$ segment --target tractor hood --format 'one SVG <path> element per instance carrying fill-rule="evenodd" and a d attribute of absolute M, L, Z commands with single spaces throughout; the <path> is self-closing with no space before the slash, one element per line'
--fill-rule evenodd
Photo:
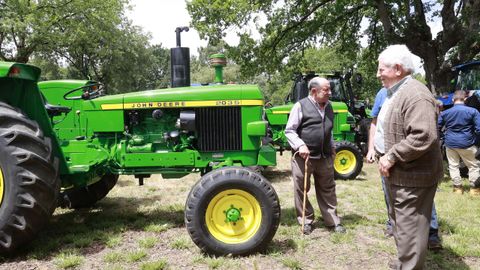
<path fill-rule="evenodd" d="M 266 109 L 265 108 L 265 113 L 269 122 L 270 125 L 286 125 L 286 124 L 288 120 L 288 116 L 294 104 L 293 103 L 289 103 L 289 104 L 277 106 Z M 334 111 L 334 113 L 338 114 L 341 113 L 345 114 L 348 113 L 348 108 L 346 104 L 342 102 L 339 102 L 331 101 L 332 106 Z"/>
<path fill-rule="evenodd" d="M 208 107 L 225 106 L 263 106 L 263 97 L 257 85 L 212 85 L 210 86 L 186 87 L 143 91 L 117 95 L 106 96 L 91 100 L 84 101 L 84 110 L 132 110 L 158 108 Z"/>
<path fill-rule="evenodd" d="M 293 106 L 293 103 L 289 103 L 291 104 L 282 105 L 269 108 L 265 110 L 267 114 L 289 114 Z M 342 102 L 331 101 L 332 106 L 335 113 L 342 113 L 348 112 L 348 108 L 346 104 Z"/>

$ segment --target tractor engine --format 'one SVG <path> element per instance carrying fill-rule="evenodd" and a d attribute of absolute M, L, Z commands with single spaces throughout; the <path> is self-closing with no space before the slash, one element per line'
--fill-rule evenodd
<path fill-rule="evenodd" d="M 197 108 L 185 110 L 172 108 L 164 109 L 142 110 L 133 110 L 125 112 L 125 130 L 128 137 L 127 150 L 128 153 L 143 153 L 180 152 L 186 149 L 197 150 L 203 152 L 221 151 L 230 150 L 230 151 L 241 150 L 242 143 L 241 134 L 240 107 L 209 107 L 205 108 Z"/>

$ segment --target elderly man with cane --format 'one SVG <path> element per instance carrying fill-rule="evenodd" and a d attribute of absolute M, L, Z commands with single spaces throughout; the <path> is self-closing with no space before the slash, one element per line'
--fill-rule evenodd
<path fill-rule="evenodd" d="M 297 220 L 302 226 L 302 233 L 308 235 L 313 231 L 314 210 L 306 195 L 310 188 L 310 175 L 313 174 L 316 196 L 317 200 L 325 225 L 334 232 L 345 233 L 345 229 L 341 224 L 336 210 L 337 202 L 334 177 L 333 161 L 335 154 L 335 150 L 332 131 L 334 114 L 329 98 L 331 94 L 330 83 L 326 78 L 314 77 L 308 82 L 309 96 L 297 102 L 292 109 L 286 127 L 285 133 L 290 145 L 295 152 L 292 158 L 292 171 L 294 186 L 294 195 Z"/>
<path fill-rule="evenodd" d="M 377 76 L 387 90 L 387 98 L 383 105 L 377 118 L 377 132 L 382 132 L 385 152 L 379 159 L 379 173 L 384 177 L 390 204 L 389 210 L 393 225 L 393 232 L 397 248 L 398 261 L 390 265 L 398 269 L 423 269 L 426 256 L 429 228 L 433 202 L 438 182 L 443 176 L 443 165 L 437 129 L 437 122 L 438 112 L 436 108 L 436 101 L 432 94 L 426 86 L 412 77 L 413 68 L 412 55 L 405 45 L 393 45 L 388 47 L 379 55 Z"/>

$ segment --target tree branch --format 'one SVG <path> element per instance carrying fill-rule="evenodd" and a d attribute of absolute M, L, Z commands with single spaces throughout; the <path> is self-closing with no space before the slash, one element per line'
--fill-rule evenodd
<path fill-rule="evenodd" d="M 303 16 L 301 17 L 299 21 L 294 22 L 292 25 L 288 26 L 282 30 L 281 31 L 279 35 L 273 40 L 273 43 L 271 51 L 275 51 L 277 46 L 280 42 L 286 35 L 287 33 L 300 26 L 308 19 L 308 17 L 321 7 L 330 2 L 335 1 L 333 0 L 325 0 L 319 3 L 318 3 L 310 10 Z"/>
<path fill-rule="evenodd" d="M 379 18 L 382 23 L 384 30 L 386 37 L 387 35 L 387 40 L 393 41 L 394 40 L 401 40 L 401 37 L 397 34 L 395 32 L 392 26 L 392 22 L 391 20 L 389 11 L 390 9 L 385 3 L 383 0 L 375 0 L 378 12 L 377 13 Z"/>
<path fill-rule="evenodd" d="M 464 6 L 461 13 L 462 18 L 466 18 L 465 23 L 463 29 L 463 36 L 464 36 L 462 44 L 459 46 L 458 57 L 458 61 L 462 62 L 470 60 L 478 54 L 480 50 L 480 46 L 479 42 L 480 36 L 480 25 L 479 21 L 480 11 L 480 1 L 465 1 Z"/>
<path fill-rule="evenodd" d="M 454 10 L 456 1 L 452 0 L 445 0 L 443 7 L 441 11 L 442 23 L 443 30 L 437 34 L 436 42 L 439 44 L 439 48 L 442 53 L 446 52 L 451 48 L 458 44 L 458 43 L 463 37 L 463 30 Z"/>

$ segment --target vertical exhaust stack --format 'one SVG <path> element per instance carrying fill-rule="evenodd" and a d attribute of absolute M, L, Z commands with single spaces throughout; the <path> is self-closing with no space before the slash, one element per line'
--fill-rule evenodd
<path fill-rule="evenodd" d="M 175 31 L 176 33 L 176 47 L 171 49 L 171 88 L 179 87 L 190 86 L 190 56 L 188 47 L 181 47 L 181 40 L 180 33 L 184 31 L 186 32 L 190 31 L 188 27 L 177 27 Z"/>

